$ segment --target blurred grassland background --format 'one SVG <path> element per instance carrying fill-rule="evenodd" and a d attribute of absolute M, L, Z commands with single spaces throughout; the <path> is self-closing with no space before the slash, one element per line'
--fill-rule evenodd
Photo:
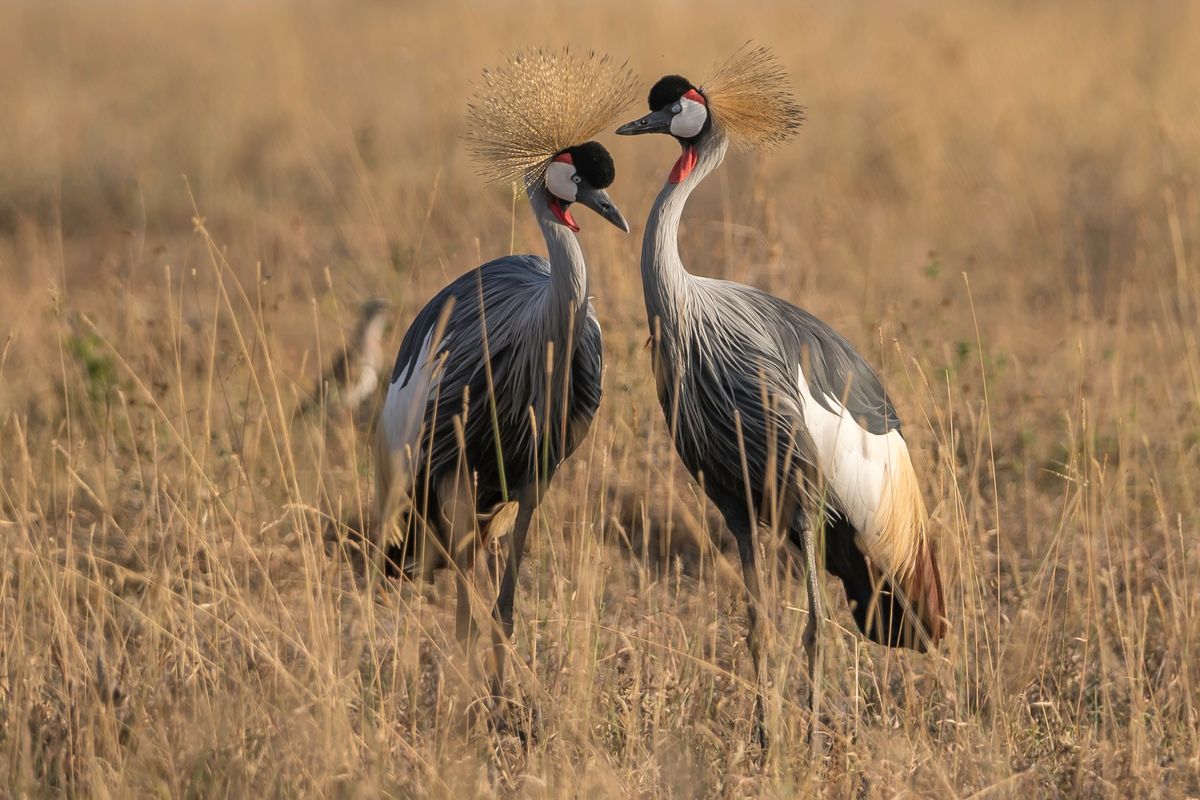
<path fill-rule="evenodd" d="M 1196 77 L 1200 6 L 1185 3 L 1003 4 L 582 3 L 168 2 L 9 2 L 0 7 L 0 771 L 5 794 L 440 796 L 1200 796 L 1200 327 L 1200 81 Z M 881 371 L 906 424 L 948 587 L 951 636 L 936 655 L 888 652 L 858 640 L 838 587 L 828 583 L 826 752 L 813 760 L 804 741 L 803 595 L 791 574 L 779 572 L 772 731 L 779 746 L 761 766 L 749 742 L 753 696 L 740 586 L 713 515 L 676 462 L 654 397 L 638 268 L 641 223 L 677 152 L 670 140 L 603 137 L 619 168 L 612 195 L 634 227 L 626 237 L 584 210 L 577 214 L 607 348 L 606 397 L 590 438 L 560 474 L 538 517 L 518 597 L 514 693 L 538 715 L 540 736 L 526 749 L 513 737 L 461 732 L 466 708 L 480 696 L 454 647 L 448 577 L 429 587 L 367 586 L 326 523 L 354 518 L 371 499 L 365 427 L 336 414 L 301 417 L 294 410 L 372 295 L 396 303 L 389 354 L 414 313 L 445 280 L 508 250 L 543 251 L 526 205 L 474 178 L 458 138 L 472 79 L 519 46 L 569 43 L 627 58 L 647 85 L 667 71 L 697 80 L 747 39 L 775 49 L 809 115 L 798 140 L 767 155 L 736 155 L 694 195 L 683 226 L 683 256 L 692 272 L 750 282 L 807 308 L 840 329 Z"/>

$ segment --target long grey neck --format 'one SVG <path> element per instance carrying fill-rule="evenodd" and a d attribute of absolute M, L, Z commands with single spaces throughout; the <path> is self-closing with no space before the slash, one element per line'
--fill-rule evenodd
<path fill-rule="evenodd" d="M 656 331 L 656 321 L 663 326 L 674 326 L 686 306 L 693 278 L 685 269 L 679 255 L 678 242 L 679 223 L 687 200 L 694 189 L 722 162 L 729 142 L 718 130 L 711 130 L 697 145 L 697 163 L 689 175 L 679 183 L 666 182 L 657 197 L 649 216 L 643 242 L 641 268 L 648 323 L 652 334 Z"/>
<path fill-rule="evenodd" d="M 588 304 L 589 280 L 582 250 L 575 234 L 557 220 L 550 208 L 550 197 L 544 186 L 539 184 L 528 190 L 529 200 L 546 242 L 550 267 L 550 288 L 545 300 L 545 318 L 547 339 L 556 342 L 557 354 L 566 355 L 568 341 L 571 353 L 577 347 Z"/>

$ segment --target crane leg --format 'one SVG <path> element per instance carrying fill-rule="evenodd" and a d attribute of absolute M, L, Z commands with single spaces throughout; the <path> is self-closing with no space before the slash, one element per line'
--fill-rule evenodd
<path fill-rule="evenodd" d="M 509 552 L 493 612 L 493 660 L 492 692 L 493 698 L 501 697 L 503 688 L 507 653 L 513 630 L 513 609 L 514 595 L 528 530 L 535 507 L 532 498 L 523 498 L 519 502 L 519 508 L 512 532 Z"/>
<path fill-rule="evenodd" d="M 474 646 L 477 639 L 477 629 L 471 610 L 470 594 L 472 587 L 471 577 L 475 561 L 478 537 L 474 534 L 469 534 L 465 541 L 459 543 L 454 554 L 454 568 L 456 584 L 456 638 L 467 654 L 469 662 L 474 663 Z"/>
<path fill-rule="evenodd" d="M 819 628 L 823 611 L 820 596 L 815 545 L 815 536 L 808 514 L 801 512 L 802 543 L 806 564 L 807 578 L 806 582 L 809 605 L 809 616 L 803 635 L 803 644 L 807 654 L 809 663 L 810 692 L 809 699 L 810 715 L 809 740 L 815 745 L 823 678 L 823 661 L 819 643 Z"/>
<path fill-rule="evenodd" d="M 455 632 L 458 643 L 467 661 L 467 670 L 473 681 L 480 674 L 479 661 L 476 645 L 478 640 L 478 629 L 472 611 L 471 594 L 473 590 L 473 577 L 477 540 L 477 536 L 470 532 L 459 540 L 451 542 L 452 552 L 448 554 L 453 568 L 456 588 L 456 607 Z M 463 721 L 465 735 L 475 723 L 478 707 L 475 705 Z"/>
<path fill-rule="evenodd" d="M 463 649 L 473 671 L 475 662 L 474 644 L 478 635 L 471 608 L 472 575 L 480 536 L 480 528 L 475 510 L 475 499 L 459 475 L 452 480 L 446 479 L 438 488 L 438 515 L 427 530 L 425 542 L 427 553 L 440 555 L 452 567 L 456 588 L 455 634 L 459 644 Z"/>
<path fill-rule="evenodd" d="M 754 665 L 757 691 L 755 705 L 755 737 L 764 753 L 769 749 L 769 738 L 766 727 L 765 713 L 766 673 L 767 669 L 766 656 L 767 635 L 766 622 L 762 617 L 763 611 L 760 583 L 757 568 L 755 548 L 750 523 L 747 516 L 726 516 L 726 522 L 737 542 L 746 594 L 748 629 L 747 641 Z"/>

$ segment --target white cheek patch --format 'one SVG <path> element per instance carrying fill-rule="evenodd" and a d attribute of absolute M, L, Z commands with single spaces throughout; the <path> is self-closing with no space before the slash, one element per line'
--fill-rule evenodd
<path fill-rule="evenodd" d="M 707 111 L 704 104 L 684 97 L 680 99 L 681 109 L 672 119 L 670 126 L 670 132 L 674 135 L 681 138 L 691 138 L 699 134 L 703 127 L 707 118 Z"/>
<path fill-rule="evenodd" d="M 572 179 L 576 172 L 575 167 L 571 164 L 560 161 L 555 161 L 548 166 L 545 176 L 545 183 L 548 190 L 559 199 L 570 202 L 574 202 L 577 195 L 577 185 Z"/>

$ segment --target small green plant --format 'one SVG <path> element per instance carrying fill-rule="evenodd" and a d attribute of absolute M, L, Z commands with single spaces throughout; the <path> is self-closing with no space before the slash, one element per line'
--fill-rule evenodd
<path fill-rule="evenodd" d="M 931 280 L 937 280 L 941 275 L 943 269 L 943 265 L 937 252 L 931 249 L 927 255 L 928 259 L 922 270 L 926 277 Z"/>
<path fill-rule="evenodd" d="M 80 367 L 84 390 L 89 400 L 94 404 L 100 404 L 104 402 L 113 388 L 119 384 L 117 367 L 102 340 L 93 333 L 69 335 L 65 341 L 65 348 L 68 353 Z"/>

